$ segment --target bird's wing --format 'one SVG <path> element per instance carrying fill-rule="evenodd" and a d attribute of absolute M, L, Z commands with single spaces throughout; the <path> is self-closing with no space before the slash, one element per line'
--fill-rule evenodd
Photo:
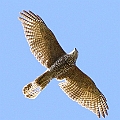
<path fill-rule="evenodd" d="M 21 17 L 19 17 L 19 19 L 22 23 L 24 30 L 25 35 L 26 37 L 31 50 L 31 51 L 39 62 L 48 68 L 60 57 L 65 54 L 65 52 L 59 44 L 51 30 L 47 27 L 43 20 L 37 15 L 36 16 L 33 12 L 29 11 L 28 12 L 26 11 L 22 11 L 24 12 L 20 13 Z"/>
<path fill-rule="evenodd" d="M 88 109 L 94 113 L 95 113 L 99 118 L 101 113 L 104 118 L 106 113 L 106 115 L 108 115 L 107 111 L 108 107 L 106 98 L 104 96 L 96 86 L 94 82 L 76 66 L 73 66 L 69 71 L 63 74 L 56 79 L 64 79 L 65 77 L 65 81 L 60 83 L 59 84 L 60 88 L 73 100 L 77 102 L 81 105 Z"/>

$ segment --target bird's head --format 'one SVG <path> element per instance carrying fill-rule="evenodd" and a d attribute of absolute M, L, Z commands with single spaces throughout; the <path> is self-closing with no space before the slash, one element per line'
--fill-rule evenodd
<path fill-rule="evenodd" d="M 75 47 L 72 54 L 73 54 L 75 60 L 77 60 L 78 56 L 78 52 L 76 48 Z"/>
<path fill-rule="evenodd" d="M 75 47 L 73 51 L 69 53 L 72 57 L 74 62 L 75 63 L 78 57 L 78 52 L 76 48 Z"/>

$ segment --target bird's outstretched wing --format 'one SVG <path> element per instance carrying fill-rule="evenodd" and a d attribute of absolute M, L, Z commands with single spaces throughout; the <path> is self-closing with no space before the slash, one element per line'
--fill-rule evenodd
<path fill-rule="evenodd" d="M 63 74 L 56 79 L 64 79 L 65 77 L 65 81 L 60 83 L 59 84 L 60 88 L 73 100 L 77 102 L 81 105 L 90 110 L 94 113 L 99 117 L 100 117 L 100 113 L 104 118 L 106 113 L 106 115 L 108 115 L 107 111 L 108 107 L 106 98 L 104 96 L 96 86 L 94 82 L 85 74 L 76 66 L 73 66 L 68 72 Z"/>
<path fill-rule="evenodd" d="M 65 54 L 65 52 L 59 44 L 51 30 L 47 27 L 43 20 L 37 15 L 36 15 L 32 12 L 31 11 L 27 12 L 28 11 L 24 11 L 21 13 L 19 14 L 23 17 L 19 17 L 19 19 L 22 23 L 24 29 L 25 35 L 26 37 L 31 50 L 31 51 L 37 59 L 42 64 L 48 68 L 60 57 Z"/>

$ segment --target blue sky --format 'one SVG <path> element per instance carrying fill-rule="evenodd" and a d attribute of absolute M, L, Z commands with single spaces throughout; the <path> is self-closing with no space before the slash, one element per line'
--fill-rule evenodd
<path fill-rule="evenodd" d="M 38 0 L 32 1 L 28 0 L 24 1 L 10 0 L 9 2 L 6 0 L 1 0 L 0 7 L 0 73 L 1 80 L 0 89 L 0 119 L 3 120 L 69 120 L 96 120 L 98 119 L 95 114 L 77 104 L 67 97 L 59 87 L 58 82 L 54 78 L 44 91 L 34 100 L 30 100 L 25 98 L 22 93 L 22 89 L 24 85 L 30 82 L 43 73 L 46 69 L 42 65 L 38 63 L 34 56 L 30 52 L 28 44 L 25 39 L 22 26 L 19 20 L 18 21 L 19 13 L 23 10 L 30 10 L 42 17 L 47 25 L 54 33 L 59 42 L 62 46 L 66 52 L 70 52 L 76 47 L 79 52 L 79 56 L 77 60 L 77 64 L 79 68 L 93 79 L 97 86 L 102 92 L 106 96 L 110 110 L 108 111 L 109 115 L 104 119 L 109 120 L 116 120 L 120 119 L 120 110 L 119 112 L 120 104 L 120 49 L 120 0 L 75 0 L 59 0 L 61 1 L 53 0 Z"/>

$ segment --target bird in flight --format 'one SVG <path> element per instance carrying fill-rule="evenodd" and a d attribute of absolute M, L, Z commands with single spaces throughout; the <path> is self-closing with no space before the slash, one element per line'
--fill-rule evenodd
<path fill-rule="evenodd" d="M 20 13 L 21 17 L 19 17 L 19 19 L 23 25 L 24 31 L 26 37 L 32 53 L 41 64 L 47 68 L 47 69 L 43 74 L 38 77 L 32 82 L 23 87 L 23 93 L 27 98 L 31 99 L 35 99 L 39 94 L 48 84 L 53 78 L 55 78 L 62 81 L 59 85 L 60 87 L 66 94 L 69 97 L 74 101 L 75 101 L 82 106 L 88 109 L 94 113 L 100 118 L 100 114 L 104 117 L 109 114 L 107 113 L 108 108 L 107 101 L 105 97 L 97 87 L 90 77 L 89 77 L 79 69 L 76 65 L 76 61 L 78 56 L 78 52 L 76 48 L 70 53 L 68 54 L 64 51 L 58 42 L 52 31 L 51 31 L 40 17 L 32 12 L 23 10 L 24 11 Z"/>

